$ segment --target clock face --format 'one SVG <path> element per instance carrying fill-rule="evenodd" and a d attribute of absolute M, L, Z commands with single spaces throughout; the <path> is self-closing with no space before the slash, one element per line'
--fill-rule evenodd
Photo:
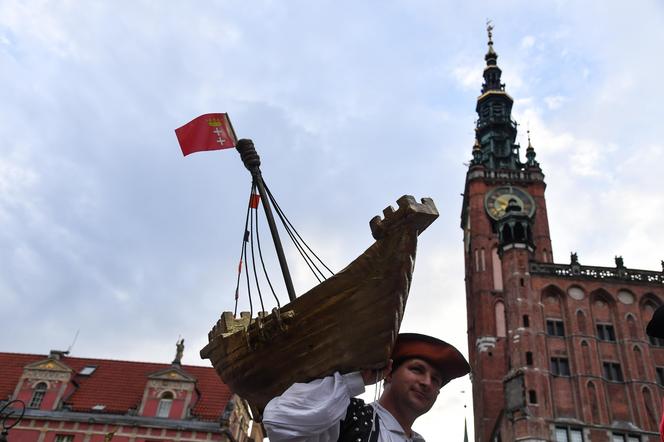
<path fill-rule="evenodd" d="M 511 204 L 519 206 L 522 212 L 526 213 L 530 217 L 534 216 L 535 208 L 534 200 L 525 190 L 518 187 L 510 186 L 502 186 L 494 189 L 489 192 L 485 199 L 485 208 L 490 217 L 497 220 L 503 217 L 511 200 L 513 200 Z"/>

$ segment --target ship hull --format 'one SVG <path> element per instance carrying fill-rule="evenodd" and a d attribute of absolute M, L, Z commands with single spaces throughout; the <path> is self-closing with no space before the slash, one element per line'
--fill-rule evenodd
<path fill-rule="evenodd" d="M 418 236 L 438 215 L 432 200 L 424 199 L 419 204 L 411 197 L 405 196 L 398 200 L 399 210 L 385 209 L 385 219 L 372 219 L 371 226 L 376 242 L 346 268 L 275 312 L 251 323 L 248 328 L 231 333 L 221 319 L 210 333 L 210 342 L 201 352 L 202 358 L 209 358 L 223 381 L 237 394 L 248 401 L 255 413 L 260 413 L 270 399 L 278 395 L 295 382 L 305 382 L 337 372 L 345 373 L 367 368 L 381 368 L 389 358 L 404 314 L 414 267 Z"/>

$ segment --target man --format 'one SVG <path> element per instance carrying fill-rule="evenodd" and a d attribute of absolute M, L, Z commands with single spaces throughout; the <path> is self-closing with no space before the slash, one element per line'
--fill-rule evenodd
<path fill-rule="evenodd" d="M 654 312 L 653 316 L 647 325 L 646 332 L 649 336 L 661 339 L 664 339 L 664 304 L 658 308 Z M 660 422 L 660 441 L 664 442 L 664 412 Z M 664 408 L 664 401 L 663 406 Z"/>
<path fill-rule="evenodd" d="M 424 442 L 423 438 L 411 429 L 416 418 L 428 412 L 435 402 L 441 387 L 453 379 L 467 374 L 470 370 L 468 363 L 457 349 L 441 340 L 425 335 L 408 333 L 399 335 L 392 354 L 392 359 L 383 372 L 385 379 L 384 391 L 379 400 L 370 405 L 352 397 L 364 392 L 365 386 L 379 381 L 380 373 L 370 370 L 341 375 L 337 374 L 305 384 L 295 383 L 280 396 L 273 399 L 268 403 L 264 412 L 263 423 L 271 442 L 289 441 L 308 442 L 398 442 L 403 441 Z"/>

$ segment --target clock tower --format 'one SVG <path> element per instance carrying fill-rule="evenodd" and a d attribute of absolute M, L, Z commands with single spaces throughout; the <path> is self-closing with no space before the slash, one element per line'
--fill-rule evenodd
<path fill-rule="evenodd" d="M 524 161 L 520 159 L 520 145 L 516 142 L 517 124 L 511 117 L 513 101 L 503 84 L 489 25 L 484 81 L 476 107 L 478 117 L 471 161 L 466 176 L 461 217 L 464 245 L 468 332 L 476 441 L 571 442 L 597 441 L 626 442 L 655 440 L 664 387 L 664 341 L 648 340 L 643 331 L 655 308 L 664 302 L 664 272 L 626 269 L 620 256 L 615 268 L 582 266 L 574 252 L 570 264 L 555 264 L 553 258 L 545 195 L 546 183 L 529 136 Z"/>
<path fill-rule="evenodd" d="M 528 266 L 531 259 L 550 263 L 552 256 L 546 206 L 544 177 L 530 141 L 526 150 L 526 163 L 520 160 L 520 146 L 516 143 L 517 124 L 511 117 L 513 101 L 501 80 L 502 72 L 497 63 L 498 56 L 494 49 L 491 30 L 489 26 L 488 50 L 485 56 L 484 82 L 477 103 L 476 139 L 472 151 L 472 159 L 467 173 L 461 218 L 464 236 L 469 346 L 472 371 L 476 440 L 489 441 L 498 416 L 504 408 L 505 375 L 514 367 L 526 362 L 514 360 L 517 355 L 525 356 L 536 336 L 521 336 L 517 339 L 510 339 L 507 332 L 535 319 L 536 312 L 531 302 Z"/>

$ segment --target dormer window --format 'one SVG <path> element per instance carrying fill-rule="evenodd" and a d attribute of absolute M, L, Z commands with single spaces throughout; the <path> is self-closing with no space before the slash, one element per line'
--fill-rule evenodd
<path fill-rule="evenodd" d="M 32 397 L 28 406 L 30 408 L 38 408 L 40 407 L 46 392 L 48 385 L 44 382 L 39 382 L 35 387 Z"/>
<path fill-rule="evenodd" d="M 173 394 L 170 392 L 166 392 L 162 394 L 160 399 L 157 411 L 157 417 L 168 418 L 169 416 L 173 400 Z"/>
<path fill-rule="evenodd" d="M 87 365 L 80 370 L 79 375 L 87 376 L 91 375 L 95 371 L 97 367 L 93 365 Z"/>

